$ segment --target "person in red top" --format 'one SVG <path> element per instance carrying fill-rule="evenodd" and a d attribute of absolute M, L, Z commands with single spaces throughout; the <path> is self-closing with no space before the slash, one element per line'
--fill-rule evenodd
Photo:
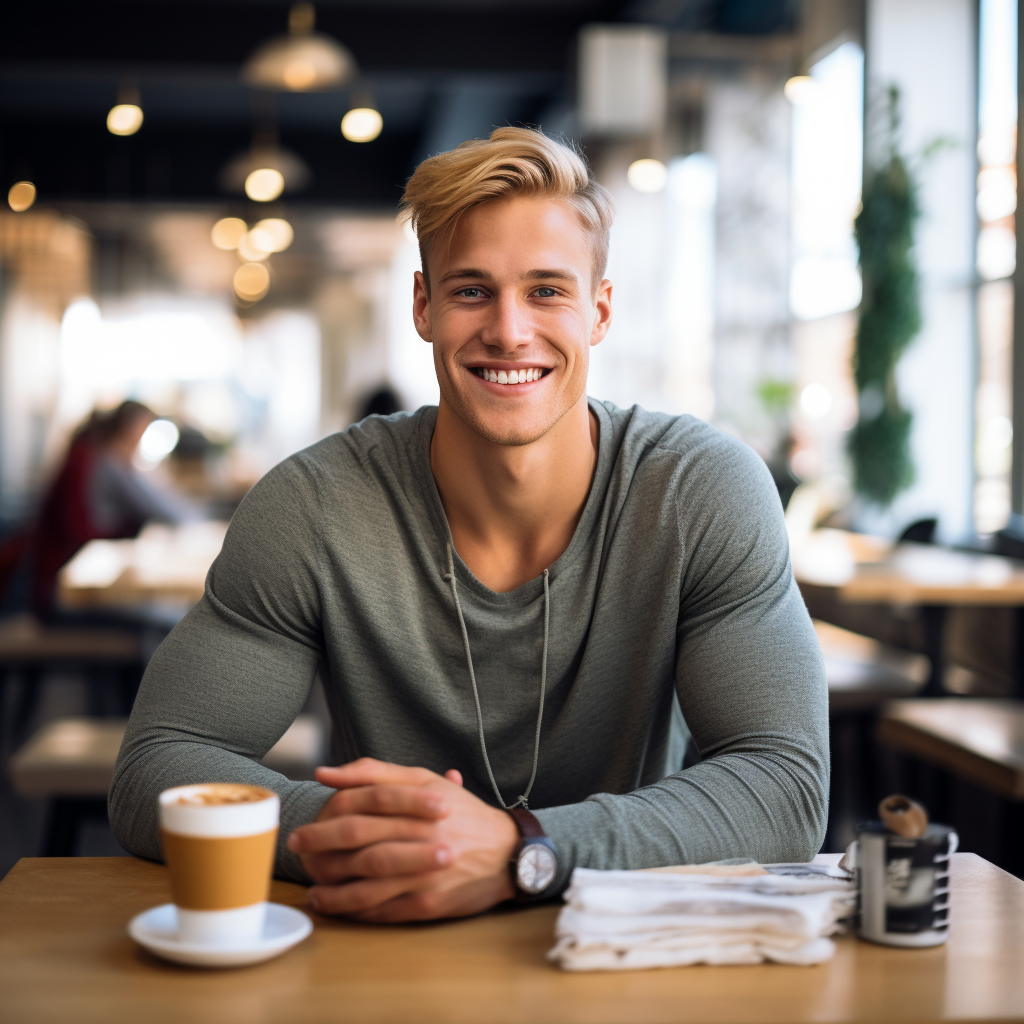
<path fill-rule="evenodd" d="M 0 549 L 0 582 L 8 583 L 27 549 L 31 568 L 31 607 L 40 617 L 52 616 L 57 573 L 87 541 L 133 537 L 148 519 L 177 522 L 191 517 L 188 508 L 152 485 L 135 469 L 132 460 L 143 434 L 156 417 L 147 406 L 129 399 L 110 412 L 95 412 L 74 433 L 64 460 L 45 495 L 34 523 Z"/>

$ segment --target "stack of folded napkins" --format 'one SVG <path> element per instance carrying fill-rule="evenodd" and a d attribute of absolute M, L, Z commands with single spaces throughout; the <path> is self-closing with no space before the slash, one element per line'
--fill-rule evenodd
<path fill-rule="evenodd" d="M 566 970 L 636 969 L 697 964 L 753 964 L 768 960 L 786 964 L 811 965 L 830 959 L 835 945 L 826 937 L 843 929 L 839 922 L 854 913 L 855 886 L 840 869 L 805 865 L 702 865 L 651 870 L 621 871 L 575 870 L 556 927 L 557 944 L 547 956 Z"/>

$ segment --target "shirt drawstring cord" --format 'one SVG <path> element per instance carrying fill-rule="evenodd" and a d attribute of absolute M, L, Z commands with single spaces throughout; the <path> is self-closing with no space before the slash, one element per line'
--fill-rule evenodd
<path fill-rule="evenodd" d="M 462 634 L 477 718 L 479 740 L 486 771 L 499 805 L 506 810 L 522 807 L 528 809 L 528 798 L 534 784 L 538 768 L 542 720 L 546 688 L 546 680 L 549 638 L 549 573 L 546 567 L 543 572 L 544 608 L 544 619 L 540 695 L 537 715 L 532 769 L 529 781 L 524 793 L 511 805 L 505 803 L 496 782 L 490 763 L 486 745 L 481 705 L 472 658 L 468 633 L 458 593 L 452 545 L 447 543 L 447 552 L 449 572 L 443 577 L 450 582 Z"/>

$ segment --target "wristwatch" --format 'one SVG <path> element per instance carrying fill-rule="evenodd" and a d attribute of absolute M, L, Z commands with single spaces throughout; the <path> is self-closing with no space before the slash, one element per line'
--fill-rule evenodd
<path fill-rule="evenodd" d="M 552 840 L 546 836 L 539 820 L 529 811 L 521 807 L 505 808 L 513 819 L 520 834 L 520 839 L 510 862 L 510 870 L 516 890 L 516 902 L 527 902 L 541 898 L 555 879 L 558 865 L 556 848 Z"/>

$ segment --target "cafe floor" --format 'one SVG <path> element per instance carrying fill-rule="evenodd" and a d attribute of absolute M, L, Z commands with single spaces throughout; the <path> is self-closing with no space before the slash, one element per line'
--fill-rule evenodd
<path fill-rule="evenodd" d="M 42 847 L 47 815 L 47 801 L 42 799 L 23 799 L 12 791 L 6 764 L 19 743 L 11 736 L 10 725 L 14 703 L 17 699 L 18 683 L 6 686 L 0 697 L 7 702 L 0 720 L 6 725 L 0 732 L 0 762 L 5 768 L 0 774 L 0 877 L 4 876 L 22 856 L 39 856 Z M 26 732 L 28 736 L 46 722 L 55 718 L 79 715 L 86 713 L 85 688 L 81 679 L 73 674 L 54 675 L 47 679 L 42 688 L 41 698 Z M 114 837 L 109 826 L 104 820 L 83 820 L 79 833 L 78 854 L 85 856 L 127 856 Z"/>

